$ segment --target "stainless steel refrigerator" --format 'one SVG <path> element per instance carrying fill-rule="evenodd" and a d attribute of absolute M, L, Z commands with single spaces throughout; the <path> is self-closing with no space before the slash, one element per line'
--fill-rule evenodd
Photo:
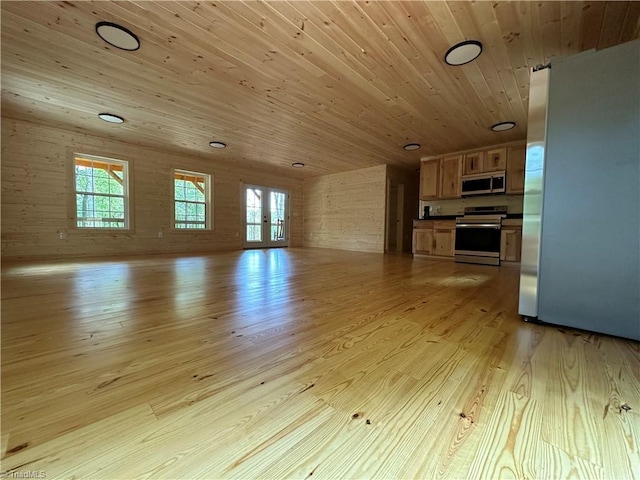
<path fill-rule="evenodd" d="M 633 339 L 640 340 L 640 41 L 636 40 L 608 49 L 553 61 L 551 66 L 537 68 L 531 75 L 526 162 L 519 314 L 525 318 Z"/>

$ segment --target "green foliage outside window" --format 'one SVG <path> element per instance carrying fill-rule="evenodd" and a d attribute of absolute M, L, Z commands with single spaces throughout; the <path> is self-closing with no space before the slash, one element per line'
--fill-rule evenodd
<path fill-rule="evenodd" d="M 190 174 L 186 172 L 176 172 L 174 181 L 175 203 L 175 228 L 180 229 L 207 229 L 207 199 L 205 194 L 206 190 L 205 178 L 197 174 Z"/>
<path fill-rule="evenodd" d="M 75 168 L 76 210 L 76 223 L 77 227 L 102 228 L 126 228 L 125 213 L 124 168 L 118 164 L 111 172 L 105 169 L 114 166 L 104 162 L 95 162 L 102 167 L 79 165 L 79 161 L 87 162 L 77 158 Z"/>

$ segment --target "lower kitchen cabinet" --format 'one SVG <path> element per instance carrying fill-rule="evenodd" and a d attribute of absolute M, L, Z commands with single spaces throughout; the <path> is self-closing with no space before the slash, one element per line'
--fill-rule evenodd
<path fill-rule="evenodd" d="M 501 231 L 501 237 L 500 260 L 507 262 L 521 262 L 521 250 L 522 228 L 522 220 L 508 220 L 503 220 L 503 227 Z"/>
<path fill-rule="evenodd" d="M 431 255 L 433 254 L 434 240 L 434 232 L 432 228 L 416 228 L 413 232 L 413 254 Z"/>
<path fill-rule="evenodd" d="M 414 220 L 412 252 L 415 256 L 454 257 L 455 247 L 455 220 Z M 504 219 L 501 234 L 500 260 L 504 262 L 520 262 L 521 253 L 522 219 Z"/>
<path fill-rule="evenodd" d="M 443 256 L 454 257 L 455 228 L 452 229 L 448 228 L 446 229 L 434 229 L 434 255 Z"/>
<path fill-rule="evenodd" d="M 454 257 L 455 231 L 455 221 L 451 220 L 438 221 L 424 220 L 414 221 L 413 240 L 413 245 L 412 250 L 414 255 L 423 255 L 447 257 Z"/>

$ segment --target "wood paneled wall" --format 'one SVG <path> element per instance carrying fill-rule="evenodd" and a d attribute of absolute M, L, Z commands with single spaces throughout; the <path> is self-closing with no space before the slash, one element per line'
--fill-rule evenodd
<path fill-rule="evenodd" d="M 241 196 L 243 182 L 287 189 L 290 194 L 290 246 L 301 246 L 303 227 L 302 196 L 303 180 L 289 179 L 277 173 L 218 164 L 213 153 L 211 160 L 170 154 L 113 140 L 6 118 L 2 118 L 2 260 L 43 257 L 47 258 L 139 254 L 170 252 L 199 252 L 242 249 L 243 221 Z M 70 200 L 72 157 L 74 152 L 104 156 L 130 161 L 134 230 L 125 233 L 76 230 L 70 218 Z M 213 175 L 214 229 L 197 233 L 172 230 L 172 171 L 174 167 Z M 158 231 L 163 231 L 163 239 L 158 238 Z M 61 240 L 60 231 L 66 237 Z"/>
<path fill-rule="evenodd" d="M 308 179 L 304 180 L 304 246 L 318 247 L 371 252 L 384 252 L 387 165 L 382 165 L 365 169 Z"/>

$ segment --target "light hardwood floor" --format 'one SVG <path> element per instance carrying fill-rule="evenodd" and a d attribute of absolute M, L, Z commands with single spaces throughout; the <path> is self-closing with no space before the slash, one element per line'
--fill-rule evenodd
<path fill-rule="evenodd" d="M 564 328 L 526 324 L 517 315 L 518 268 L 462 265 L 450 261 L 315 249 L 281 249 L 183 257 L 153 256 L 127 259 L 3 265 L 2 280 L 2 471 L 46 473 L 47 478 L 105 479 L 220 478 L 426 478 L 640 478 L 640 356 L 638 343 Z"/>

